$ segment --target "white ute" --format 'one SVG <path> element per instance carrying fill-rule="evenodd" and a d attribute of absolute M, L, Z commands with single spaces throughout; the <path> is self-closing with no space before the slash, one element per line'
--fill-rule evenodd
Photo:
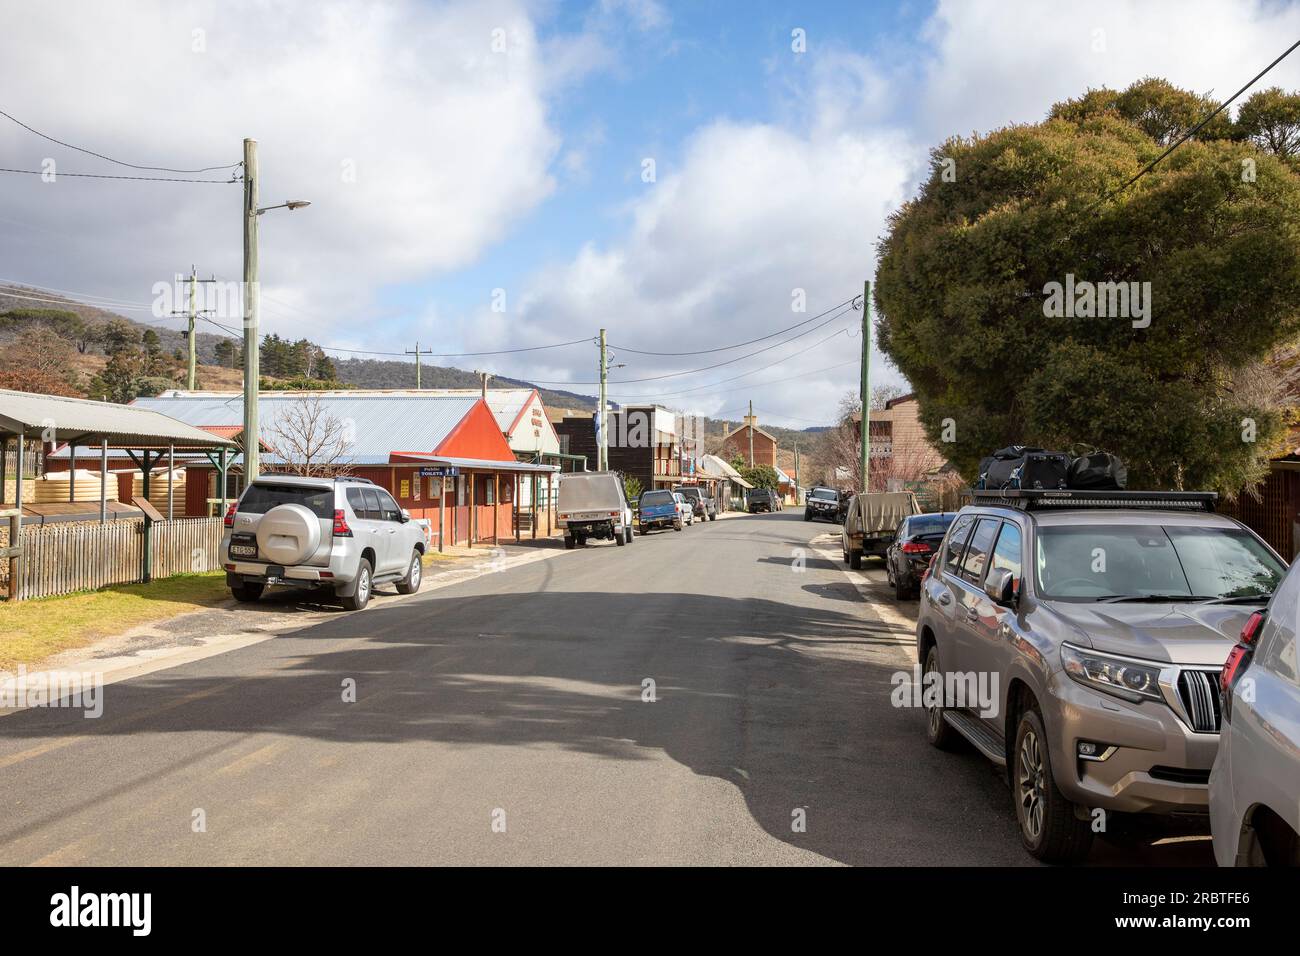
<path fill-rule="evenodd" d="M 613 539 L 618 546 L 631 543 L 633 539 L 633 518 L 625 493 L 621 476 L 615 472 L 577 472 L 560 475 L 557 497 L 557 523 L 565 532 L 565 547 L 570 550 L 577 545 L 585 545 L 589 538 Z"/>

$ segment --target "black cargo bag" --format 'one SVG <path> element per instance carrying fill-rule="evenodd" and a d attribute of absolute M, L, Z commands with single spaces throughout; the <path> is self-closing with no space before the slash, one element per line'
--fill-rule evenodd
<path fill-rule="evenodd" d="M 986 473 L 983 487 L 991 489 L 1062 489 L 1067 487 L 1067 477 L 1071 461 L 1070 456 L 1031 446 L 1009 446 L 996 451 Z"/>
<path fill-rule="evenodd" d="M 1102 452 L 1096 452 L 1077 457 L 1071 462 L 1067 479 L 1068 487 L 1077 490 L 1125 490 L 1127 482 L 1127 468 L 1117 456 Z"/>

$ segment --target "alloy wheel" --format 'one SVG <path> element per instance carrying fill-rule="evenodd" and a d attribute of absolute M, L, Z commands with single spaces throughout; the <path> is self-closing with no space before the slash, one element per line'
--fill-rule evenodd
<path fill-rule="evenodd" d="M 1035 842 L 1042 833 L 1045 802 L 1044 770 L 1039 739 L 1034 730 L 1025 730 L 1019 750 L 1017 766 L 1018 793 L 1021 811 L 1021 822 L 1027 836 Z"/>

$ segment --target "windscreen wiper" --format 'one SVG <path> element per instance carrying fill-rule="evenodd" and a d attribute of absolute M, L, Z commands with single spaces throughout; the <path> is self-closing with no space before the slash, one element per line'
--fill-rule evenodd
<path fill-rule="evenodd" d="M 1208 599 L 1205 603 L 1226 604 L 1265 603 L 1271 600 L 1272 594 L 1241 595 Z"/>
<path fill-rule="evenodd" d="M 1214 596 L 1200 595 L 1170 594 L 1151 594 L 1149 595 L 1121 595 L 1102 598 L 1097 599 L 1099 603 L 1166 603 L 1207 601 L 1214 600 Z"/>

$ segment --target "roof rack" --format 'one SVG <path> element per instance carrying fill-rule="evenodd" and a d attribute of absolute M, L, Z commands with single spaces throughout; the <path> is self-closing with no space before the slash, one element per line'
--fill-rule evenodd
<path fill-rule="evenodd" d="M 1095 508 L 1174 510 L 1214 512 L 1218 494 L 1214 492 L 1137 491 L 1044 489 L 975 489 L 970 493 L 975 504 L 1015 508 L 1027 511 L 1036 510 Z"/>

